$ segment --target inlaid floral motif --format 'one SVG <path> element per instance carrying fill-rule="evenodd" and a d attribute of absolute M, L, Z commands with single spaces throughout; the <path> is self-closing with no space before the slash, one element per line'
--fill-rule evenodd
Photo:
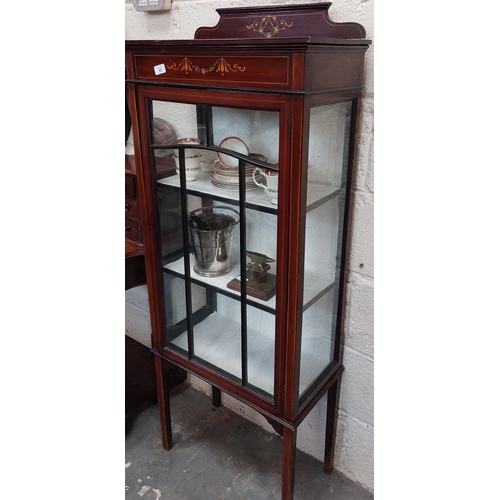
<path fill-rule="evenodd" d="M 184 71 L 187 75 L 191 72 L 201 73 L 203 75 L 213 72 L 220 72 L 223 77 L 225 73 L 232 72 L 238 72 L 236 71 L 244 72 L 246 68 L 245 66 L 240 66 L 237 64 L 230 64 L 223 58 L 217 59 L 209 68 L 204 68 L 194 64 L 191 60 L 186 57 L 178 64 L 167 65 L 167 69 L 175 71 Z"/>
<path fill-rule="evenodd" d="M 247 29 L 251 29 L 255 32 L 262 34 L 265 38 L 270 38 L 277 33 L 293 26 L 293 22 L 288 23 L 284 20 L 277 21 L 276 16 L 268 15 L 261 19 L 261 21 L 255 21 L 250 25 L 247 26 Z"/>

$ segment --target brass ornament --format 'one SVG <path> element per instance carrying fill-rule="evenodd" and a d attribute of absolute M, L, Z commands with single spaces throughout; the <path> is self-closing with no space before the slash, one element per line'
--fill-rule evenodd
<path fill-rule="evenodd" d="M 261 19 L 260 24 L 259 21 L 255 21 L 250 25 L 247 26 L 247 29 L 251 29 L 255 32 L 262 34 L 265 38 L 270 38 L 277 33 L 293 26 L 293 22 L 288 23 L 284 20 L 277 21 L 276 16 L 268 15 Z"/>
<path fill-rule="evenodd" d="M 244 72 L 246 68 L 245 66 L 240 66 L 237 64 L 230 65 L 224 58 L 217 59 L 211 66 L 207 68 L 203 68 L 193 64 L 191 60 L 186 57 L 178 64 L 167 65 L 167 69 L 175 71 L 183 71 L 187 74 L 191 72 L 201 73 L 199 74 L 205 75 L 214 71 L 219 72 L 224 76 L 225 73 L 232 72 L 238 72 L 236 71 Z"/>

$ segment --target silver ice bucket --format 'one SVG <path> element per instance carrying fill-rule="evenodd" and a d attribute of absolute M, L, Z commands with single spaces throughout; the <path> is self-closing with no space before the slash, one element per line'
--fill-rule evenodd
<path fill-rule="evenodd" d="M 191 245 L 195 260 L 194 271 L 201 276 L 212 277 L 221 276 L 228 273 L 232 268 L 231 260 L 232 242 L 234 230 L 239 221 L 239 214 L 235 209 L 225 206 L 215 206 L 213 207 L 203 207 L 190 212 L 188 225 Z"/>

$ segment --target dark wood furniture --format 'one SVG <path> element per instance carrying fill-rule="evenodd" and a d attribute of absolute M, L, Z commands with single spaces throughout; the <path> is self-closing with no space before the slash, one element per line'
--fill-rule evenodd
<path fill-rule="evenodd" d="M 130 432 L 134 421 L 141 411 L 157 402 L 157 390 L 155 370 L 153 355 L 149 348 L 144 345 L 125 335 L 125 433 Z M 140 214 L 140 206 L 137 185 L 137 175 L 134 157 L 126 155 L 125 162 L 125 290 L 145 284 L 147 280 L 143 247 Z M 170 388 L 174 388 L 186 380 L 187 376 L 186 371 L 175 366 L 170 363 L 166 363 L 164 377 L 168 377 Z"/>
<path fill-rule="evenodd" d="M 336 23 L 328 18 L 329 1 L 318 4 L 219 9 L 220 20 L 216 27 L 197 29 L 194 40 L 126 41 L 127 88 L 132 118 L 139 189 L 144 200 L 143 233 L 163 443 L 165 450 L 173 445 L 165 362 L 172 362 L 213 385 L 213 404 L 219 405 L 222 390 L 260 412 L 283 438 L 282 499 L 293 499 L 296 429 L 324 394 L 328 393 L 324 469 L 327 474 L 332 471 L 343 355 L 346 273 L 350 234 L 359 109 L 363 85 L 364 55 L 370 44 L 361 25 L 354 23 Z M 174 126 L 178 137 L 198 137 L 200 145 L 156 144 L 153 140 L 153 119 L 161 118 Z M 279 179 L 277 205 L 250 178 L 256 167 Z M 200 153 L 205 164 L 196 181 L 187 181 L 187 166 Z M 159 173 L 159 159 L 170 158 L 176 153 L 179 172 Z M 260 279 L 276 288 L 260 299 L 254 292 Z M 240 279 L 239 289 L 227 284 Z M 215 153 L 219 161 L 209 163 Z M 240 280 L 243 271 L 250 279 Z"/>
<path fill-rule="evenodd" d="M 125 178 L 125 290 L 146 283 L 146 273 L 144 255 L 144 248 L 142 242 L 142 234 L 140 216 L 140 208 L 137 191 L 137 181 L 136 177 L 134 157 L 126 155 Z"/>
<path fill-rule="evenodd" d="M 136 173 L 134 156 L 129 155 L 125 155 L 125 240 L 141 248 L 143 243 L 141 226 Z"/>
<path fill-rule="evenodd" d="M 157 403 L 157 389 L 154 360 L 154 356 L 150 349 L 144 345 L 125 334 L 125 434 L 129 433 L 137 416 L 145 409 L 150 406 Z M 173 365 L 169 364 L 164 376 L 168 378 L 170 390 L 176 387 L 185 381 L 187 377 L 186 371 Z"/>
<path fill-rule="evenodd" d="M 126 435 L 132 428 L 132 424 L 139 413 L 149 406 L 157 402 L 157 389 L 156 385 L 153 354 L 147 347 L 126 335 L 125 336 L 125 429 Z"/>

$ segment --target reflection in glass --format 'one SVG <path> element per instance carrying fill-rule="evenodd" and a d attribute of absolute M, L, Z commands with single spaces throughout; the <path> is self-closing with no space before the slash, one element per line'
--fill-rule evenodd
<path fill-rule="evenodd" d="M 223 140 L 229 137 L 236 137 L 247 145 L 249 152 L 251 153 L 264 155 L 269 163 L 274 164 L 279 161 L 279 112 L 272 111 L 252 110 L 247 110 L 234 108 L 212 107 L 213 127 L 213 143 L 218 146 Z M 229 141 L 229 149 L 233 149 Z M 235 142 L 235 146 L 239 143 Z M 227 147 L 224 143 L 223 147 Z"/>
<path fill-rule="evenodd" d="M 334 290 L 332 289 L 324 295 L 310 306 L 303 314 L 302 339 L 300 383 L 300 395 L 307 388 L 333 359 L 334 335 L 335 316 L 332 305 L 335 297 Z"/>
<path fill-rule="evenodd" d="M 185 280 L 179 277 L 164 273 L 165 312 L 167 331 L 167 345 L 187 356 L 188 352 L 188 335 Z M 212 308 L 212 302 L 207 290 L 203 287 L 196 285 L 191 285 L 192 308 L 191 313 L 193 315 L 194 321 L 203 319 L 208 314 Z"/>
<path fill-rule="evenodd" d="M 277 214 L 253 210 L 246 210 L 246 252 L 247 260 L 246 265 L 247 279 L 246 283 L 248 299 L 257 298 L 269 305 L 275 304 L 276 284 L 277 236 Z M 276 319 L 275 315 L 252 306 L 248 304 L 246 308 L 247 328 L 248 383 L 255 388 L 269 395 L 274 395 L 274 355 L 276 328 Z"/>
<path fill-rule="evenodd" d="M 194 355 L 197 360 L 210 365 L 213 369 L 226 375 L 228 374 L 240 381 L 242 377 L 241 346 L 241 312 L 240 301 L 233 299 L 222 294 L 216 294 L 216 309 L 202 324 L 194 327 Z"/>
<path fill-rule="evenodd" d="M 155 100 L 151 102 L 152 116 L 152 134 L 151 143 L 155 145 L 170 145 L 183 139 L 193 139 L 202 144 L 206 144 L 206 125 L 200 121 L 200 115 L 203 108 L 197 105 Z M 153 153 L 156 171 L 159 178 L 175 174 L 179 167 L 178 149 L 159 149 L 155 148 Z M 192 150 L 186 154 L 186 160 L 189 165 L 189 176 L 196 177 L 193 164 L 194 160 L 187 157 L 200 155 L 200 151 Z M 198 170 L 201 166 L 200 161 L 198 161 Z"/>
<path fill-rule="evenodd" d="M 198 106 L 194 104 L 189 104 L 166 101 L 158 101 L 152 101 L 152 114 L 153 118 L 159 118 L 168 122 L 173 129 L 177 139 L 184 138 L 198 138 L 203 141 L 203 137 L 199 136 L 199 127 L 197 115 L 197 110 Z"/>
<path fill-rule="evenodd" d="M 274 395 L 274 360 L 275 338 L 275 315 L 247 305 L 247 346 L 248 368 L 248 383 L 258 390 L 270 395 Z"/>

